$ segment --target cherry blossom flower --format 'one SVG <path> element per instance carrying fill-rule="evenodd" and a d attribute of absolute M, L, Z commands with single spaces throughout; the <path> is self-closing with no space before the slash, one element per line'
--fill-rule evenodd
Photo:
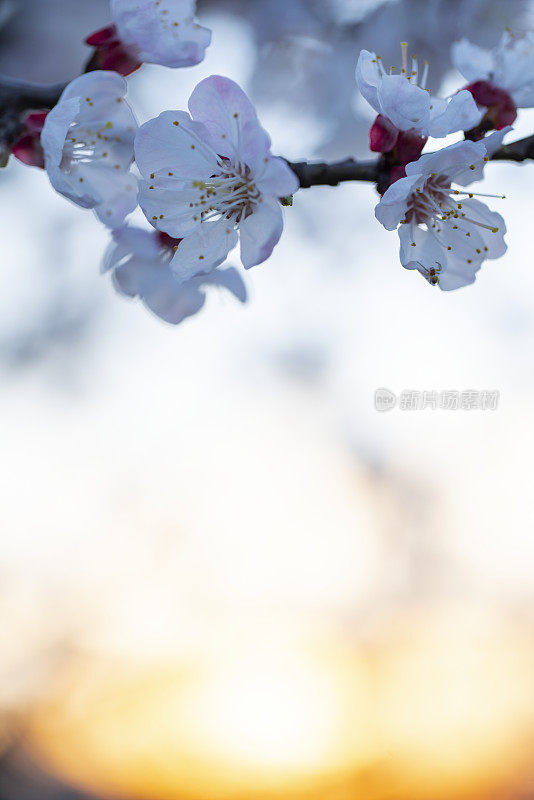
<path fill-rule="evenodd" d="M 94 209 L 101 221 L 113 228 L 120 226 L 126 216 L 137 207 L 136 180 L 129 170 L 133 159 L 133 146 L 137 125 L 134 115 L 124 98 L 126 91 L 126 81 L 114 72 L 96 71 L 85 74 L 74 80 L 66 87 L 58 103 L 47 115 L 41 136 L 45 159 L 45 166 L 52 185 L 57 191 L 81 207 Z"/>
<path fill-rule="evenodd" d="M 395 150 L 398 162 L 404 164 L 419 156 L 429 136 L 442 138 L 454 132 L 472 128 L 481 120 L 481 114 L 469 92 L 461 91 L 447 99 L 432 97 L 426 87 L 428 72 L 428 64 L 420 65 L 416 55 L 408 59 L 406 43 L 402 43 L 402 67 L 399 74 L 394 74 L 394 68 L 387 74 L 380 56 L 366 50 L 361 50 L 356 69 L 356 79 L 361 94 L 378 114 L 377 118 L 370 131 L 370 146 L 372 151 L 386 153 Z"/>
<path fill-rule="evenodd" d="M 216 269 L 180 284 L 170 267 L 170 263 L 181 242 L 163 233 L 130 227 L 124 227 L 113 232 L 113 241 L 105 257 L 103 271 L 112 271 L 113 282 L 118 292 L 129 297 L 139 297 L 146 307 L 166 322 L 177 324 L 200 310 L 206 300 L 205 287 L 210 286 L 224 287 L 243 303 L 248 299 L 244 283 L 236 268 Z"/>
<path fill-rule="evenodd" d="M 86 43 L 95 47 L 94 63 L 98 68 L 115 70 L 123 75 L 128 75 L 139 67 L 144 62 L 153 63 L 175 68 L 196 65 L 204 59 L 206 49 L 211 43 L 211 31 L 199 24 L 195 17 L 196 0 L 111 0 L 111 12 L 113 24 L 96 32 L 86 39 Z"/>
<path fill-rule="evenodd" d="M 487 117 L 495 128 L 500 129 L 513 123 L 517 115 L 517 107 L 534 107 L 534 33 L 528 33 L 517 38 L 507 31 L 503 35 L 497 46 L 491 50 L 486 50 L 471 43 L 464 38 L 452 45 L 451 53 L 453 63 L 470 83 L 465 88 L 471 93 L 478 104 L 488 109 Z"/>
<path fill-rule="evenodd" d="M 400 243 L 400 260 L 405 268 L 418 270 L 432 284 L 446 291 L 473 283 L 484 260 L 499 258 L 507 249 L 503 238 L 507 228 L 502 217 L 475 198 L 475 192 L 455 187 L 465 187 L 482 178 L 485 164 L 493 152 L 500 146 L 507 129 L 487 138 L 484 142 L 461 141 L 434 153 L 421 156 L 417 161 L 406 165 L 406 176 L 393 183 L 385 193 L 375 210 L 376 217 L 389 231 L 398 228 Z M 496 195 L 477 195 L 484 197 Z"/>
<path fill-rule="evenodd" d="M 169 110 L 142 126 L 137 134 L 135 147 L 137 164 L 145 180 L 141 182 L 139 200 L 142 209 L 153 226 L 177 238 L 184 238 L 170 266 L 181 280 L 186 280 L 201 272 L 208 272 L 223 262 L 240 238 L 242 263 L 247 269 L 263 262 L 270 256 L 283 231 L 283 217 L 279 198 L 293 194 L 299 187 L 298 179 L 284 160 L 270 155 L 270 138 L 259 123 L 254 107 L 239 86 L 227 78 L 212 75 L 194 89 L 189 101 L 190 113 Z"/>
<path fill-rule="evenodd" d="M 44 154 L 41 143 L 41 135 L 48 112 L 36 112 L 26 116 L 22 133 L 11 149 L 13 155 L 24 164 L 41 168 L 45 168 Z"/>

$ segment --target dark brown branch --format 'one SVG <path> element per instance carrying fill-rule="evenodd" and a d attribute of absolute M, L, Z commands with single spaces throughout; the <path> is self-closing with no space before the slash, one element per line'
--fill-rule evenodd
<path fill-rule="evenodd" d="M 534 159 L 534 136 L 529 136 L 527 137 L 512 143 L 503 146 L 492 155 L 492 160 L 502 160 L 518 162 Z"/>
<path fill-rule="evenodd" d="M 341 182 L 352 181 L 366 181 L 376 183 L 379 177 L 379 164 L 378 160 L 362 162 L 350 158 L 342 161 L 331 163 L 312 163 L 306 162 L 288 163 L 299 179 L 301 188 L 308 188 L 319 185 L 336 186 Z"/>
<path fill-rule="evenodd" d="M 10 110 L 20 111 L 31 110 L 50 109 L 57 103 L 66 84 L 44 85 L 25 82 L 0 75 L 0 113 Z"/>
<path fill-rule="evenodd" d="M 17 138 L 21 127 L 21 118 L 24 111 L 50 109 L 56 105 L 66 84 L 44 85 L 34 84 L 0 75 L 0 161 L 4 161 L 9 152 L 9 148 Z M 389 169 L 383 158 L 360 162 L 351 158 L 332 163 L 288 162 L 300 181 L 300 188 L 309 188 L 313 186 L 335 186 L 347 181 L 362 181 L 377 184 L 382 190 L 389 185 Z M 527 160 L 534 160 L 534 136 L 530 136 L 504 146 L 492 156 L 492 160 L 521 162 Z M 90 61 L 85 70 L 93 68 Z"/>
<path fill-rule="evenodd" d="M 33 84 L 0 75 L 0 167 L 6 166 L 12 146 L 21 134 L 23 127 L 23 117 L 25 112 L 52 109 L 57 102 L 66 84 L 47 85 Z"/>
<path fill-rule="evenodd" d="M 384 179 L 388 177 L 386 167 L 380 159 L 359 162 L 353 159 L 347 159 L 343 161 L 331 163 L 287 162 L 299 179 L 301 188 L 309 188 L 313 186 L 336 186 L 342 182 L 353 181 L 366 181 L 383 185 Z M 527 160 L 534 159 L 534 136 L 530 136 L 504 146 L 494 153 L 491 160 L 521 162 Z M 388 179 L 386 186 L 390 183 Z"/>

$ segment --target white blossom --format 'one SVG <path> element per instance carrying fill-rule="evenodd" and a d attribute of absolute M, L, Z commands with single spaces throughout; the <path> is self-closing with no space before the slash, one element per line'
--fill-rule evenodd
<path fill-rule="evenodd" d="M 206 49 L 211 43 L 211 31 L 199 24 L 195 17 L 195 0 L 111 0 L 111 12 L 120 40 L 139 61 L 159 64 L 170 67 L 184 67 L 199 64 L 204 58 Z"/>
<path fill-rule="evenodd" d="M 270 155 L 270 138 L 259 124 L 254 107 L 239 86 L 227 78 L 213 76 L 201 82 L 192 93 L 189 103 L 190 114 L 180 111 L 167 111 L 141 127 L 136 138 L 136 161 L 144 179 L 140 185 L 140 204 L 149 221 L 156 227 L 173 237 L 184 238 L 170 266 L 182 281 L 202 272 L 207 272 L 221 264 L 240 239 L 242 264 L 247 268 L 260 264 L 270 256 L 282 233 L 283 219 L 279 198 L 293 194 L 299 187 L 298 179 L 284 160 Z"/>
<path fill-rule="evenodd" d="M 375 209 L 376 218 L 389 230 L 398 229 L 400 241 L 400 261 L 406 269 L 418 269 L 430 282 L 445 290 L 454 289 L 472 283 L 484 260 L 499 258 L 506 250 L 504 239 L 506 228 L 503 218 L 477 199 L 474 192 L 456 187 L 465 187 L 482 178 L 485 164 L 492 152 L 498 148 L 507 129 L 478 142 L 463 141 L 424 156 L 406 166 L 406 177 L 400 179 L 390 186 Z"/>
<path fill-rule="evenodd" d="M 137 205 L 137 193 L 136 180 L 129 170 L 133 159 L 133 146 L 137 125 L 134 115 L 125 99 L 126 81 L 114 72 L 96 71 L 85 74 L 74 80 L 66 87 L 58 103 L 47 115 L 41 136 L 47 172 L 53 187 L 60 193 L 81 207 L 94 209 L 100 220 L 110 227 L 117 227 Z"/>
<path fill-rule="evenodd" d="M 363 49 L 359 56 L 356 71 L 356 79 L 361 94 L 378 114 L 385 118 L 399 131 L 414 131 L 420 136 L 442 138 L 456 131 L 470 129 L 480 122 L 481 114 L 469 92 L 460 91 L 448 100 L 431 96 L 426 88 L 428 73 L 428 63 L 421 64 L 415 55 L 408 59 L 406 43 L 402 43 L 402 66 L 398 74 L 394 74 L 394 67 L 389 74 L 384 67 L 381 57 L 372 52 Z"/>
<path fill-rule="evenodd" d="M 243 303 L 248 299 L 244 283 L 236 268 L 218 269 L 180 283 L 170 268 L 170 263 L 180 242 L 160 233 L 131 227 L 124 227 L 113 232 L 113 241 L 104 259 L 103 272 L 111 271 L 114 285 L 118 292 L 129 297 L 139 297 L 146 307 L 166 322 L 177 324 L 197 312 L 203 307 L 206 298 L 205 289 L 209 286 L 223 287 Z"/>
<path fill-rule="evenodd" d="M 471 43 L 464 38 L 453 44 L 451 50 L 452 60 L 455 66 L 470 83 L 481 81 L 486 81 L 508 93 L 517 107 L 534 107 L 534 32 L 529 32 L 518 38 L 506 30 L 497 45 L 491 50 L 487 50 Z"/>

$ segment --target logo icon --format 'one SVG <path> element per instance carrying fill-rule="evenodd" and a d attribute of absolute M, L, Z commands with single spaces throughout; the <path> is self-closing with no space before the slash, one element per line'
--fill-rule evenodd
<path fill-rule="evenodd" d="M 385 388 L 378 388 L 375 392 L 374 400 L 375 408 L 378 412 L 383 412 L 391 410 L 396 407 L 397 399 L 396 394 Z"/>

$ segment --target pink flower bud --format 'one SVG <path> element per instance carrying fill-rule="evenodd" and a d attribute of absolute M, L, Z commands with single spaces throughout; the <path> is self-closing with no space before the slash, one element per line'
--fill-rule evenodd
<path fill-rule="evenodd" d="M 374 152 L 386 153 L 391 151 L 395 146 L 399 132 L 395 126 L 384 116 L 379 113 L 369 132 L 370 144 L 370 149 Z"/>
<path fill-rule="evenodd" d="M 468 85 L 464 88 L 471 93 L 477 105 L 486 107 L 488 110 L 486 117 L 492 124 L 493 127 L 499 130 L 513 123 L 517 116 L 517 108 L 510 94 L 505 90 L 485 80 L 479 80 Z"/>
<path fill-rule="evenodd" d="M 114 71 L 123 76 L 128 76 L 139 68 L 142 64 L 121 41 L 115 25 L 111 25 L 98 31 L 91 35 L 85 40 L 87 44 L 95 48 L 95 52 L 91 63 L 94 68 L 98 69 Z"/>
<path fill-rule="evenodd" d="M 48 112 L 30 113 L 24 121 L 24 129 L 22 134 L 12 147 L 12 153 L 18 160 L 27 165 L 42 168 L 45 166 L 44 155 L 40 140 L 41 132 Z"/>

